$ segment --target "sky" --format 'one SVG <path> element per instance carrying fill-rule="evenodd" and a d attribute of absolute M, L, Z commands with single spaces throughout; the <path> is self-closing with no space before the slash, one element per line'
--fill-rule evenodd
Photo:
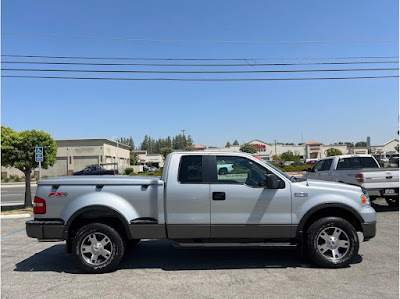
<path fill-rule="evenodd" d="M 204 82 L 75 80 L 24 78 L 1 78 L 1 123 L 16 130 L 37 129 L 47 131 L 54 139 L 133 137 L 136 145 L 140 144 L 146 134 L 156 139 L 180 134 L 182 129 L 192 136 L 195 143 L 210 146 L 222 146 L 237 139 L 241 143 L 257 139 L 267 142 L 299 142 L 313 140 L 327 144 L 342 141 L 363 141 L 370 135 L 372 145 L 382 144 L 397 136 L 399 113 L 399 78 L 336 80 Z M 3 0 L 1 10 L 2 54 L 102 57 L 223 58 L 249 58 L 258 63 L 277 63 L 332 62 L 337 60 L 316 58 L 398 56 L 398 1 L 235 1 L 153 1 L 57 1 Z M 294 78 L 398 75 L 397 71 L 377 71 L 320 73 L 242 74 L 129 74 L 22 72 L 2 70 L 2 75 L 44 75 L 48 76 L 172 78 Z M 134 66 L 110 67 L 88 66 L 20 65 L 3 63 L 1 67 L 131 70 L 222 70 L 217 67 L 164 67 Z M 399 64 L 376 64 L 376 65 L 230 67 L 223 70 L 255 70 L 369 68 L 397 68 Z M 2 61 L 50 61 L 50 59 L 2 57 Z M 353 59 L 350 61 L 398 61 L 394 59 Z M 250 63 L 241 61 L 208 61 L 204 63 Z M 289 41 L 331 41 L 324 43 L 294 43 Z M 249 41 L 227 43 L 209 41 Z M 66 36 L 101 38 L 67 38 Z M 57 35 L 62 37 L 38 36 Z"/>

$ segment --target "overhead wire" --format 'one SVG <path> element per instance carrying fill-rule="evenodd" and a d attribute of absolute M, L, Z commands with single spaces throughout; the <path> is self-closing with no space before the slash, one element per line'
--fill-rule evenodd
<path fill-rule="evenodd" d="M 62 79 L 85 80 L 101 80 L 124 81 L 202 81 L 206 82 L 213 81 L 217 82 L 226 81 L 297 81 L 320 80 L 335 80 L 358 79 L 366 79 L 389 78 L 398 78 L 398 76 L 370 76 L 348 77 L 326 77 L 304 78 L 118 78 L 96 77 L 75 77 L 53 76 L 35 76 L 3 75 L 0 77 L 7 78 L 29 78 L 52 79 Z"/>

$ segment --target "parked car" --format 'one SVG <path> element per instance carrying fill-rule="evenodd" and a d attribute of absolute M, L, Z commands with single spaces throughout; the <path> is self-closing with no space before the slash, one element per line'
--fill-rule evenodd
<path fill-rule="evenodd" d="M 300 161 L 297 161 L 291 164 L 293 166 L 300 166 L 304 165 L 304 163 Z"/>
<path fill-rule="evenodd" d="M 134 243 L 142 239 L 169 239 L 183 247 L 216 247 L 220 246 L 265 247 L 298 247 L 318 266 L 335 268 L 347 266 L 358 255 L 359 243 L 357 232 L 364 233 L 363 242 L 373 238 L 376 232 L 376 214 L 370 203 L 365 189 L 356 186 L 313 180 L 298 182 L 270 164 L 245 153 L 197 152 L 173 152 L 166 157 L 162 177 L 64 177 L 39 180 L 34 200 L 34 219 L 26 222 L 27 235 L 40 241 L 66 240 L 66 249 L 85 272 L 102 273 L 114 270 L 123 257 L 127 242 Z M 222 160 L 229 160 L 238 166 L 233 175 L 218 176 L 217 165 Z"/>
<path fill-rule="evenodd" d="M 95 165 L 90 165 L 79 171 L 74 172 L 71 174 L 75 176 L 80 175 L 113 175 L 117 174 L 117 170 L 115 169 L 110 170 L 104 169 L 99 165 L 93 164 Z"/>
<path fill-rule="evenodd" d="M 224 161 L 220 161 L 218 165 L 217 163 L 217 171 L 219 175 L 225 175 L 232 172 L 234 168 L 232 163 L 227 163 Z"/>
<path fill-rule="evenodd" d="M 318 159 L 306 159 L 305 162 L 305 164 L 311 164 L 312 165 L 317 163 L 318 161 Z"/>
<path fill-rule="evenodd" d="M 343 155 L 325 158 L 317 162 L 312 169 L 307 169 L 307 171 L 303 177 L 307 179 L 314 179 L 339 182 L 354 185 L 358 185 L 366 189 L 369 195 L 372 200 L 378 197 L 384 197 L 390 206 L 399 206 L 399 170 L 391 168 L 381 168 L 377 160 L 371 155 L 363 154 L 365 155 Z"/>
<path fill-rule="evenodd" d="M 150 166 L 149 169 L 150 172 L 154 172 L 158 170 L 157 169 L 155 166 Z"/>

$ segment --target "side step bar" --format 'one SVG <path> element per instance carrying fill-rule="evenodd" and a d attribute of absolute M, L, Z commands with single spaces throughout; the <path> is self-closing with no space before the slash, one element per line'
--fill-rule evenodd
<path fill-rule="evenodd" d="M 261 248 L 259 247 L 274 248 L 289 247 L 293 248 L 297 247 L 297 244 L 287 243 L 177 243 L 172 245 L 175 247 L 180 248 L 197 248 L 201 247 L 214 248 L 228 247 L 235 248 L 240 247 Z"/>

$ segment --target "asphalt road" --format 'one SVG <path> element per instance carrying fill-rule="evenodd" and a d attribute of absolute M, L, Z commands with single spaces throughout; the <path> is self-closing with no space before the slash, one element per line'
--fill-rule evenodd
<path fill-rule="evenodd" d="M 1 187 L 1 205 L 8 204 L 23 204 L 24 202 L 25 190 L 25 186 L 23 185 L 10 185 L 8 186 L 4 184 Z M 36 191 L 36 186 L 31 186 L 32 197 L 32 199 Z"/>
<path fill-rule="evenodd" d="M 116 272 L 99 275 L 83 274 L 65 253 L 65 243 L 41 243 L 27 237 L 24 230 L 24 224 L 27 219 L 2 219 L 1 237 L 2 249 L 1 278 L 2 298 L 91 298 L 95 297 L 144 298 L 319 298 L 399 298 L 399 212 L 387 206 L 385 202 L 379 201 L 375 207 L 378 212 L 378 233 L 374 239 L 361 244 L 359 255 L 350 267 L 342 269 L 324 269 L 315 267 L 297 255 L 295 250 L 245 249 L 179 249 L 171 246 L 171 242 L 151 240 L 141 242 L 134 248 L 128 251 L 123 262 Z"/>

